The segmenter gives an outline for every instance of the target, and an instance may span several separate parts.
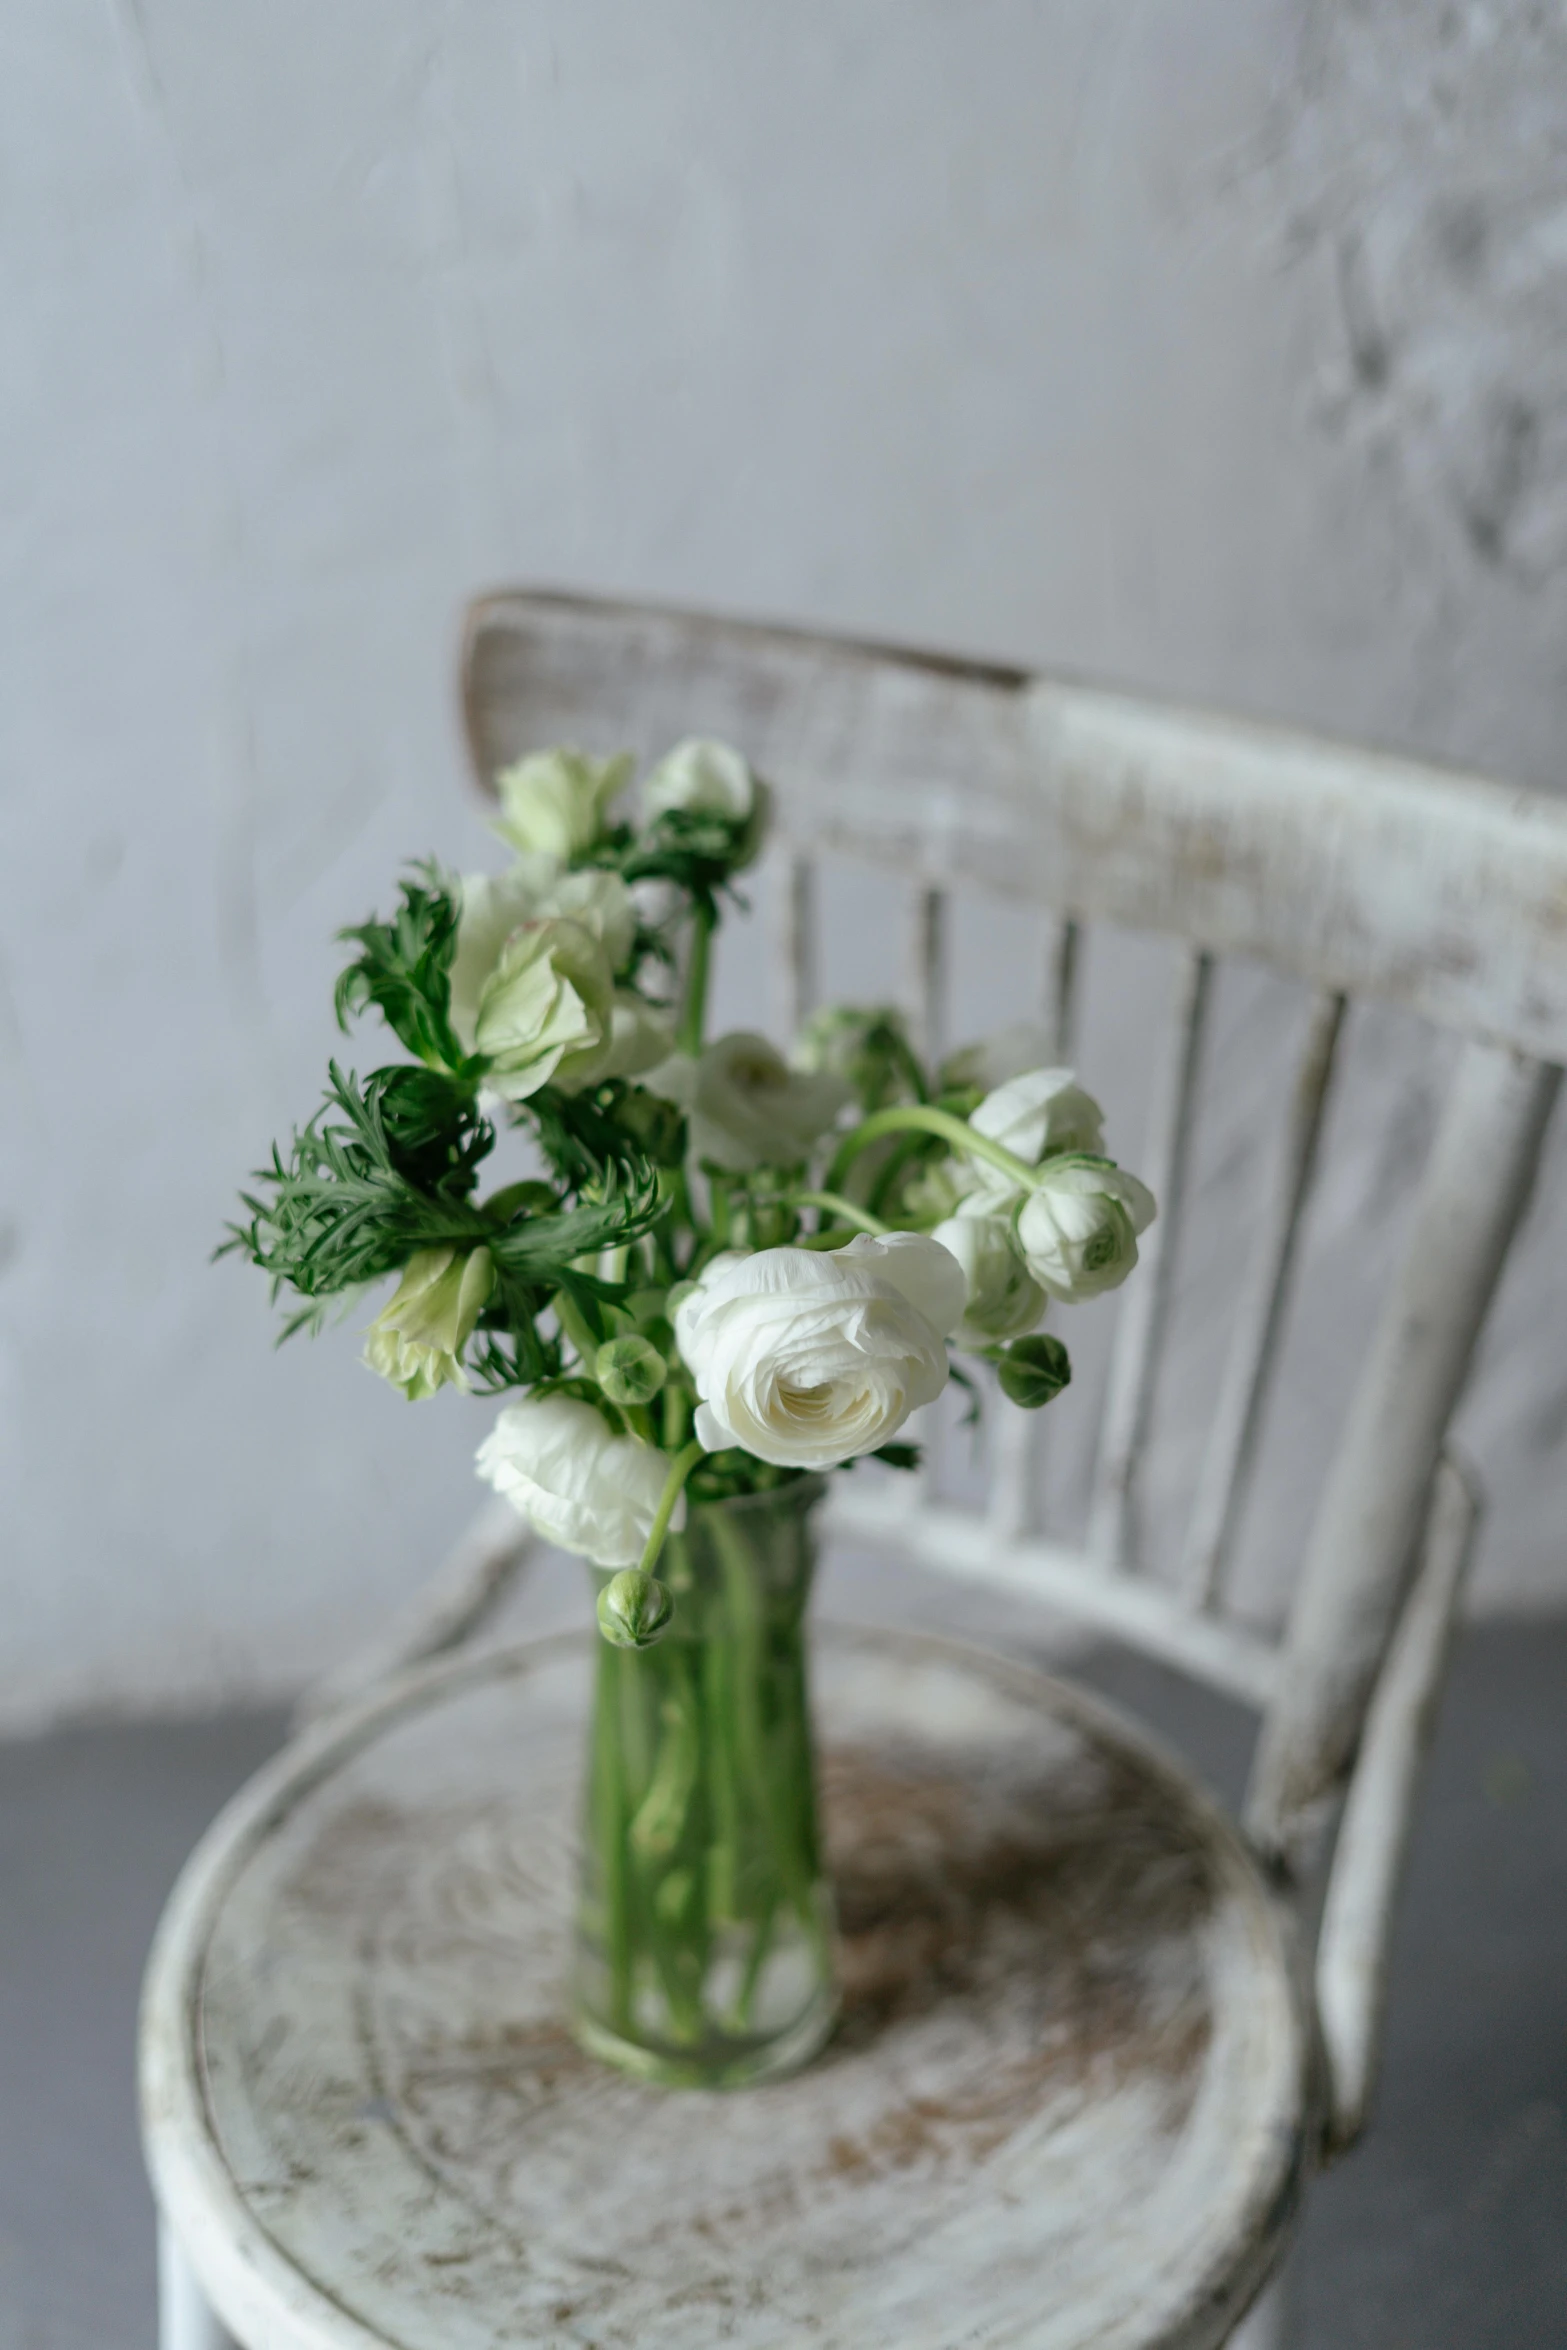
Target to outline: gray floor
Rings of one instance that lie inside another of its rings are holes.
[[[1370,2143],[1316,2188],[1303,2268],[1310,2350],[1567,2350],[1567,1623],[1473,1630],[1460,1649],[1420,1823],[1402,1926],[1382,2105]],[[138,1974],[163,1895],[199,1829],[281,1733],[274,1715],[201,1724],[79,1731],[0,1749],[0,2350],[147,2350],[154,2336],[151,2213],[136,2144],[131,2065]],[[1214,1783],[1233,1787],[1246,1751],[1242,1720],[1152,1668],[1100,1657],[1079,1669],[1188,1748]]]

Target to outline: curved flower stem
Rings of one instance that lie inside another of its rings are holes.
[[[790,1194],[790,1204],[796,1207],[818,1207],[861,1231],[877,1236],[884,1236],[890,1228],[884,1221],[867,1209],[834,1192],[823,1190],[804,1190]]]
[[[707,1448],[693,1438],[671,1462],[639,1566],[639,1572],[650,1576],[654,1573],[676,1507],[688,1476]]]
[[[710,944],[716,920],[715,907],[698,899],[693,909],[691,944],[680,1020],[676,1040],[676,1051],[694,1056],[700,1054],[702,1048],[710,961]]]
[[[837,1190],[854,1158],[871,1143],[891,1133],[927,1132],[946,1140],[955,1151],[994,1166],[1025,1191],[1036,1188],[1040,1171],[995,1141],[974,1131],[966,1121],[930,1105],[903,1105],[874,1113],[844,1139],[825,1178],[828,1191]]]

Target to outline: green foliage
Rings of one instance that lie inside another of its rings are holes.
[[[756,845],[751,819],[737,822],[711,812],[667,808],[640,834],[624,823],[608,830],[583,862],[619,872],[626,881],[661,880],[674,884],[694,901],[711,906],[716,895],[727,887],[736,869],[750,861]]]
[[[460,904],[453,882],[429,859],[400,884],[402,904],[390,923],[373,919],[338,933],[342,941],[358,943],[360,952],[342,973],[334,995],[338,1024],[346,1030],[349,1018],[374,1004],[404,1045],[429,1067],[477,1077],[482,1064],[465,1055],[452,1029],[449,1014],[450,972],[456,949]]]
[[[684,1116],[676,1106],[616,1079],[584,1093],[566,1094],[552,1087],[542,1088],[523,1105],[527,1122],[533,1126],[545,1157],[560,1182],[571,1189],[597,1180],[605,1169],[619,1165],[628,1169],[678,1163],[683,1145]]]
[[[772,1491],[799,1481],[812,1472],[771,1464],[738,1448],[729,1448],[705,1455],[692,1470],[685,1490],[694,1504],[731,1498],[737,1495]]]
[[[494,1134],[463,1086],[405,1066],[378,1070],[362,1083],[333,1063],[326,1104],[256,1178],[266,1191],[242,1195],[249,1222],[234,1225],[221,1253],[243,1253],[270,1275],[275,1296],[286,1286],[308,1302],[282,1333],[321,1326],[325,1299],[383,1278],[424,1247],[486,1243],[496,1267],[497,1290],[480,1323],[492,1338],[480,1348],[486,1377],[497,1380],[509,1362],[537,1360],[532,1318],[578,1257],[624,1243],[648,1228],[660,1207],[659,1176],[650,1162],[628,1162],[597,1173],[575,1203],[541,1207],[539,1186],[514,1186],[498,1196],[499,1217],[471,1199],[478,1164],[493,1145]]]

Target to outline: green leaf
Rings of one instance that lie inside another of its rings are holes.
[[[893,1442],[877,1448],[869,1457],[879,1460],[900,1471],[912,1471],[919,1468],[922,1456],[920,1447],[916,1444]]]

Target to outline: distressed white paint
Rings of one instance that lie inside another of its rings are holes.
[[[7,560],[0,586],[0,1721],[289,1686],[351,1642],[429,1569],[469,1510],[472,1406],[400,1407],[354,1369],[350,1337],[273,1358],[258,1284],[202,1262],[239,1172],[313,1099],[329,1049],[330,931],[372,905],[412,849],[475,859],[450,700],[455,615],[475,584],[527,575],[957,645],[1441,753],[1550,790],[1561,784],[1565,240],[1550,126],[1567,93],[1567,36],[1556,18],[1505,7],[1034,4],[711,0],[345,0],[329,9],[188,0],[18,0],[0,28]],[[1561,1210],[1539,1219],[1501,1313],[1467,1434],[1497,1496],[1480,1583],[1497,1595],[1560,1593],[1559,1462],[1567,1413]],[[1312,1223],[1341,1269],[1312,1279],[1300,1359],[1308,1391],[1336,1395],[1334,1326],[1388,1249],[1387,1173],[1436,1087],[1370,1031]],[[1241,1077],[1199,1135],[1196,1210],[1244,1198],[1270,1060],[1244,990],[1226,1011]],[[1224,1264],[1195,1237],[1172,1344],[1184,1387],[1223,1353]],[[1298,1520],[1332,1414],[1308,1404],[1275,1506]],[[1156,1516],[1194,1441],[1178,1413],[1154,1429],[1147,1487]],[[887,992],[903,950],[865,915],[824,961],[863,945]],[[768,1016],[760,970],[732,956],[725,979],[736,1014]],[[959,972],[957,1030],[1005,1007]],[[1086,1042],[1137,1045],[1132,995]]]
[[[1318,1940],[1314,1985],[1329,2079],[1328,2137],[1336,2150],[1352,2144],[1365,2126],[1376,2084],[1393,1927],[1421,1770],[1435,1726],[1459,1594],[1469,1564],[1477,1516],[1477,1500],[1454,1463],[1445,1461],[1438,1473],[1423,1555],[1368,1715],[1363,1745],[1336,1842]]]
[[[143,2128],[157,2195],[210,2301],[249,2350],[474,2350],[556,2337],[658,2350],[719,2338],[741,2344],[1033,2345],[1051,2350],[1215,2350],[1284,2246],[1309,2153],[1312,2069],[1290,1925],[1227,1825],[1183,1773],[1102,1708],[1043,1677],[937,1643],[826,1632],[814,1651],[826,1837],[842,1905],[844,2024],[828,2051],[797,2077],[749,2095],[674,2095],[621,2079],[574,2049],[564,1996],[577,1761],[590,1683],[589,1634],[433,1668],[342,1717],[264,1770],[201,1846],[166,1912],[148,1977],[142,2043]]]

